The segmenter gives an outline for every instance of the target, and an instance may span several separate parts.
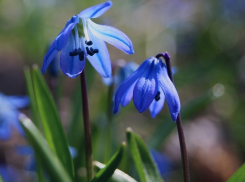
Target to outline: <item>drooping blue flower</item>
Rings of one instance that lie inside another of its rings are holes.
[[[174,85],[168,76],[167,70],[165,65],[162,60],[154,57],[150,57],[141,64],[138,69],[121,84],[116,93],[115,98],[114,113],[118,112],[120,102],[122,106],[126,106],[130,101],[133,96],[133,99],[135,106],[140,113],[144,112],[148,107],[153,119],[161,110],[164,104],[165,98],[166,98],[171,115],[172,118],[175,122],[180,111],[180,102],[178,94],[176,89]]]
[[[58,35],[55,39],[48,51],[44,59],[42,69],[42,73],[44,73],[56,54],[60,51],[62,51],[60,57],[60,66],[64,74],[72,78],[76,77],[83,71],[86,57],[97,71],[104,77],[111,77],[111,66],[110,57],[106,46],[105,41],[123,51],[128,54],[133,54],[134,52],[131,40],[122,32],[115,28],[108,26],[103,25],[99,25],[91,21],[90,18],[96,18],[100,16],[106,12],[112,5],[112,1],[106,1],[106,2],[86,9],[81,12],[77,15],[74,15],[67,23],[62,31]]]
[[[25,107],[29,104],[29,100],[27,96],[5,96],[4,94],[0,93],[0,139],[5,140],[10,138],[12,134],[12,128],[14,128],[22,134],[24,134],[23,130],[19,122],[18,117],[19,113],[18,109],[21,108]]]

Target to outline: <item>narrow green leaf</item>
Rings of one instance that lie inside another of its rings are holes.
[[[32,81],[30,68],[25,66],[24,71],[25,78],[27,90],[30,101],[31,114],[35,125],[38,127],[36,128],[40,128],[40,126],[38,112],[37,106],[34,93]],[[40,157],[38,153],[35,153],[35,155],[37,166],[38,181],[41,182],[45,181],[44,180],[44,175],[42,167],[42,165]]]
[[[141,180],[141,182],[163,182],[163,180],[159,174],[156,166],[147,147],[140,137],[136,134],[133,132],[131,128],[128,128],[126,132],[127,139],[129,147],[130,152],[134,162],[140,178]]]
[[[92,182],[107,182],[107,180],[111,177],[118,166],[123,157],[124,154],[126,150],[126,146],[125,142],[123,142],[120,148],[116,154],[112,157],[106,165],[106,167],[100,170],[91,181]]]
[[[116,169],[113,174],[111,178],[111,179],[108,180],[108,182],[137,182],[136,180],[129,176],[129,175],[118,169]],[[105,166],[105,165],[97,161],[94,161],[94,168],[97,172],[98,171],[104,168]]]
[[[3,178],[2,177],[0,173],[0,182],[4,182]]]
[[[245,162],[233,175],[229,178],[227,182],[244,182],[245,180]]]
[[[73,163],[71,155],[69,151],[68,144],[62,124],[57,110],[54,101],[42,75],[41,75],[40,71],[37,66],[34,66],[32,70],[32,78],[35,95],[36,100],[38,109],[42,124],[46,140],[48,144],[53,151],[58,157],[64,166],[68,173],[73,179],[74,176],[74,170]]]
[[[182,107],[181,112],[182,121],[184,122],[190,117],[191,117],[196,114],[202,110],[215,99],[219,97],[220,96],[217,96],[213,95],[211,88],[210,90],[198,96]],[[147,142],[148,146],[152,147],[153,148],[159,148],[165,140],[170,133],[176,128],[176,123],[172,121],[173,120],[169,117],[164,117],[160,123],[154,128],[156,128]]]
[[[27,92],[30,100],[30,104],[31,112],[32,119],[35,125],[39,128],[39,124],[38,111],[34,93],[32,81],[30,68],[28,67],[24,67],[24,72],[26,84]]]
[[[60,161],[57,157],[47,145],[41,133],[28,117],[22,114],[19,118],[22,126],[27,136],[28,140],[34,149],[36,153],[40,154],[44,166],[52,180],[52,181],[67,182],[72,182],[68,174]]]

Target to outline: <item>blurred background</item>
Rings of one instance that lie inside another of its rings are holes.
[[[113,0],[113,6],[102,16],[93,20],[95,23],[109,25],[121,30],[130,38],[133,43],[135,55],[128,55],[107,43],[112,62],[116,63],[118,59],[122,59],[140,64],[149,57],[167,51],[171,57],[172,66],[176,66],[178,71],[174,76],[175,84],[179,94],[182,106],[182,116],[190,164],[191,176],[192,181],[204,182],[225,182],[245,160],[245,112],[245,74],[244,70],[245,64],[244,44],[245,40],[245,0],[126,0]],[[0,91],[6,95],[27,95],[23,69],[24,65],[38,64],[41,68],[43,59],[49,45],[72,16],[89,7],[104,2],[100,0],[92,0],[88,1],[78,0],[0,0]],[[175,124],[170,118],[166,102],[163,110],[155,119],[151,118],[148,110],[141,114],[135,108],[132,101],[129,106],[121,109],[110,124],[110,130],[113,137],[108,152],[105,134],[108,130],[107,114],[108,88],[102,81],[100,75],[92,69],[90,63],[86,60],[87,78],[89,82],[89,102],[92,124],[94,159],[104,163],[118,148],[121,142],[126,140],[125,133],[126,128],[130,127],[141,136],[151,149],[165,182],[175,182],[182,181],[182,168],[178,137]],[[54,81],[51,73],[47,71],[44,76],[51,87],[55,84],[58,88],[53,91],[64,127],[67,132],[69,144],[79,151],[84,149],[81,142],[83,135],[82,119],[80,109],[79,77],[73,79],[66,77],[62,72]],[[29,155],[19,155],[14,149],[19,145],[26,145],[26,140],[15,133],[9,141],[0,141],[0,162],[11,168],[11,172],[18,176],[18,181],[35,181],[35,172],[27,170],[26,165],[30,159]],[[137,180],[139,180],[129,153],[120,168]],[[83,156],[80,160],[74,159],[78,176],[82,177],[85,174]],[[29,114],[29,109],[25,108],[22,112]]]

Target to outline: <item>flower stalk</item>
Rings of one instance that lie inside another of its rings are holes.
[[[186,145],[183,128],[180,114],[178,114],[176,122],[178,131],[180,145],[181,153],[183,168],[184,178],[184,182],[190,182],[190,178],[189,165],[187,152]],[[171,68],[170,57],[168,53],[167,52],[165,53],[161,53],[157,55],[156,54],[156,58],[158,58],[163,57],[165,61],[169,78],[170,78],[174,85],[174,81]]]
[[[88,99],[86,82],[85,68],[80,75],[81,83],[82,100],[83,110],[83,119],[84,125],[85,143],[85,155],[87,174],[87,181],[90,182],[93,177],[93,164],[92,166],[93,161],[92,148],[91,135],[91,131],[89,113]]]

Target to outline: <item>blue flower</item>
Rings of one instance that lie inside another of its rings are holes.
[[[106,78],[102,77],[102,81],[106,86],[110,86],[114,81],[114,83],[116,87],[116,88],[128,77],[137,69],[139,65],[134,62],[130,62],[132,61],[126,63],[123,59],[117,61],[117,65],[120,66],[118,71],[116,75],[115,74],[114,79],[112,76],[108,78]]]
[[[4,182],[20,182],[20,176],[14,168],[9,166],[5,164],[1,164],[0,167],[0,173],[2,177]]]
[[[12,127],[13,127],[22,134],[24,134],[23,130],[19,122],[18,117],[19,113],[18,109],[21,108],[25,107],[29,104],[29,100],[27,96],[5,96],[4,94],[0,93],[0,139],[5,140],[10,138],[12,134]]]
[[[26,170],[31,171],[36,171],[36,161],[34,153],[34,150],[29,146],[17,146],[16,149],[17,153],[20,155],[28,156],[29,154],[30,158],[27,162],[25,166],[26,166]],[[75,158],[77,155],[77,150],[74,148],[73,147],[69,147],[70,155],[71,153],[72,158]]]
[[[100,16],[106,12],[112,5],[112,1],[106,1],[106,2],[89,8],[84,10],[77,15],[74,15],[67,23],[62,31],[58,35],[55,39],[48,51],[45,57],[43,62],[42,73],[44,73],[50,63],[58,52],[62,50],[60,57],[60,66],[64,74],[72,78],[76,77],[83,71],[86,57],[97,71],[104,77],[111,77],[111,66],[110,57],[106,46],[105,41],[123,51],[128,54],[133,54],[134,52],[131,40],[122,32],[115,28],[108,26],[103,25],[99,25],[91,21],[90,18],[96,18]]]
[[[150,111],[153,119],[161,110],[164,104],[165,98],[166,98],[172,118],[175,122],[180,111],[180,102],[178,94],[174,85],[168,76],[167,70],[165,65],[162,60],[154,57],[150,57],[141,64],[138,69],[121,84],[116,93],[115,97],[114,114],[118,111],[120,103],[123,106],[127,105],[133,97],[133,99],[135,106],[140,113],[144,112],[148,107]]]
[[[169,172],[170,172],[172,168],[172,163],[171,161],[166,155],[162,154],[155,150],[150,148],[150,152],[156,164],[160,174],[161,174],[161,176],[167,175],[165,174]]]

